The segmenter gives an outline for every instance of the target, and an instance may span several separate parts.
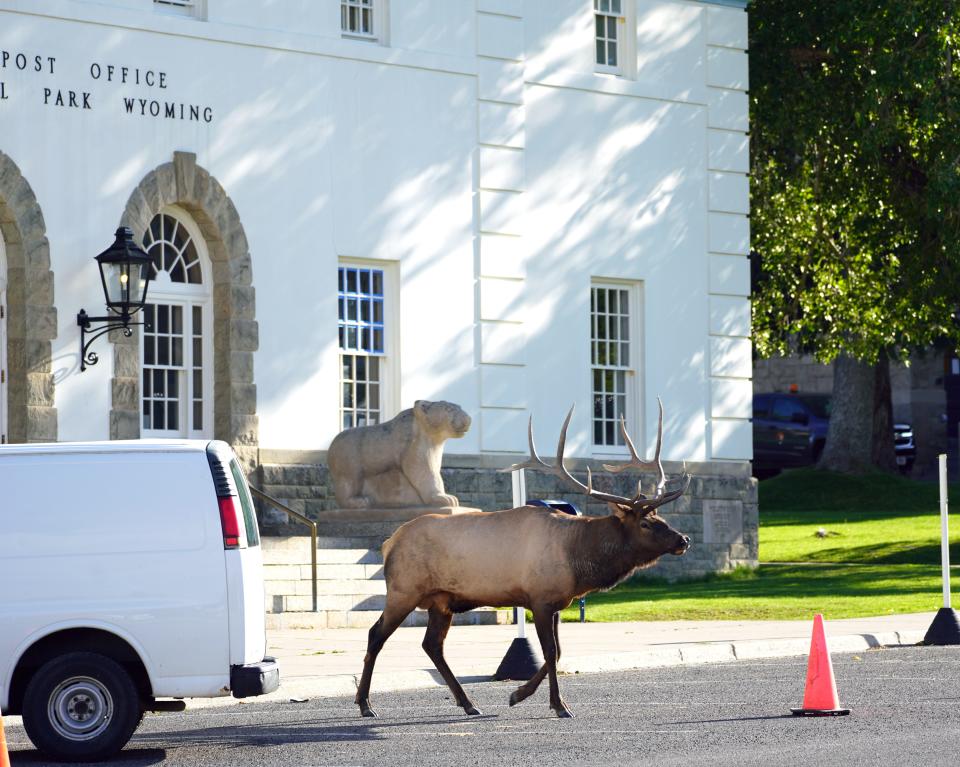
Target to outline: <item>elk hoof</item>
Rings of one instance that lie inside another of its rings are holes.
[[[367,717],[378,718],[377,714],[369,705],[361,704],[360,708],[362,717]]]
[[[513,706],[521,702],[524,698],[520,696],[519,691],[514,691],[509,698],[509,706]]]
[[[573,714],[564,705],[559,707],[553,707],[554,710],[558,718],[573,718]]]
[[[471,716],[481,716],[482,712],[473,705],[468,703],[468,704],[463,706],[465,713]]]

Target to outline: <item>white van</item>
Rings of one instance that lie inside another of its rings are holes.
[[[232,449],[223,441],[130,441],[0,446],[0,707],[4,714],[22,714],[25,731],[39,750],[59,760],[98,760],[114,754],[126,744],[147,710],[182,710],[183,701],[158,699],[223,696],[248,697],[276,690],[280,679],[275,659],[265,657],[264,595],[259,531],[247,484]]]

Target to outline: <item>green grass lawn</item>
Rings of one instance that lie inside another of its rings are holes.
[[[728,619],[806,619],[820,611],[829,619],[936,610],[942,603],[940,575],[940,524],[937,486],[882,474],[852,477],[805,469],[788,472],[760,483],[760,568],[676,583],[641,575],[609,592],[588,596],[586,616],[589,621]],[[960,564],[960,519],[951,519],[951,561]],[[565,621],[579,620],[576,604],[562,614]],[[960,590],[960,570],[950,580],[954,591]],[[960,486],[950,487],[950,497],[957,500]],[[817,530],[826,531],[826,537],[818,537]]]

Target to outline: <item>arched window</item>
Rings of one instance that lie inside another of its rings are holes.
[[[7,354],[6,316],[7,312],[6,289],[6,258],[4,238],[0,231],[0,444],[6,443],[8,439],[8,407],[7,384],[8,375]]]
[[[212,278],[209,260],[200,230],[186,212],[171,205],[153,218],[143,239],[144,248],[153,259],[153,277],[148,290],[148,302],[145,306],[141,348],[141,396],[142,436],[210,438],[213,433]]]

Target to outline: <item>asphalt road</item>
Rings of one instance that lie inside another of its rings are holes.
[[[337,765],[387,765],[399,767],[437,765],[565,765],[570,764],[637,765],[867,765],[930,766],[960,764],[960,648],[907,648],[870,651],[858,656],[833,656],[841,703],[853,709],[849,717],[809,719],[791,717],[788,710],[801,704],[807,659],[785,659],[561,677],[561,689],[576,718],[559,721],[548,708],[546,683],[533,697],[511,709],[506,699],[516,684],[484,682],[466,688],[485,716],[467,718],[450,700],[446,688],[377,694],[375,675],[371,699],[381,718],[361,720],[350,698],[192,710],[179,714],[149,715],[115,765],[134,767],[159,764],[189,767]],[[49,765],[30,749],[21,727],[8,726],[12,765]]]

